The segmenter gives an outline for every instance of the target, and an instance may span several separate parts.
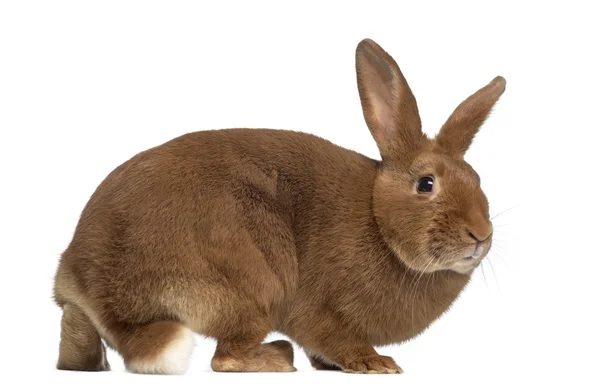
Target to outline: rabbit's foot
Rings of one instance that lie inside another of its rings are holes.
[[[404,372],[394,361],[391,357],[376,355],[365,357],[350,362],[344,366],[344,371],[348,373],[377,374],[400,374]]]
[[[254,349],[241,353],[232,352],[225,354],[219,353],[218,348],[213,358],[211,364],[213,370],[219,372],[292,372],[297,370],[293,366],[293,349],[291,344],[287,341],[279,341],[262,344]]]
[[[288,364],[293,368],[294,358],[294,353],[292,344],[288,341],[284,340],[277,340],[267,343],[261,345],[267,349],[272,349],[276,351],[281,357],[285,359]]]

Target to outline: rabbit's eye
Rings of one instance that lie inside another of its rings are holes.
[[[433,188],[434,181],[432,177],[424,177],[418,180],[417,191],[420,193],[428,193],[432,192]]]

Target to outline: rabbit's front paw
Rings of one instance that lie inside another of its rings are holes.
[[[348,373],[385,374],[400,374],[404,372],[394,361],[391,357],[376,355],[372,356],[364,357],[353,361],[344,366],[344,371]]]

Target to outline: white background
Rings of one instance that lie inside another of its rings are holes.
[[[592,2],[479,2],[475,3],[439,2],[261,2],[101,1],[1,1],[0,6],[0,208],[1,251],[0,389],[13,389],[29,385],[70,389],[110,389],[128,386],[149,389],[286,389],[323,387],[389,389],[532,389],[567,386],[573,389],[598,389],[598,313],[600,258],[597,251],[599,213],[597,175],[600,166],[597,151],[599,98],[598,23]],[[297,351],[297,374],[218,374],[208,368],[215,343],[199,337],[189,373],[181,377],[136,376],[125,372],[121,358],[110,351],[111,373],[65,373],[54,369],[58,351],[60,312],[51,300],[52,280],[59,256],[69,242],[81,210],[97,185],[112,169],[136,153],[187,132],[226,127],[264,127],[294,129],[314,133],[374,158],[379,155],[362,118],[354,74],[354,49],[365,36],[376,40],[398,61],[418,100],[425,130],[432,136],[459,102],[498,74],[508,79],[507,90],[466,157],[480,174],[494,214],[506,211],[495,219],[497,239],[490,257],[452,309],[420,337],[405,344],[380,349],[381,353],[394,356],[406,373],[399,376],[365,376],[313,371],[301,351]]]

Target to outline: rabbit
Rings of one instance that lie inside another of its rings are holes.
[[[89,371],[109,370],[104,342],[122,356],[127,370],[133,373],[181,374],[187,371],[196,333],[217,340],[210,367],[216,372],[295,372],[293,347],[289,341],[263,342],[271,331],[281,332],[304,350],[314,368],[359,373],[403,373],[392,357],[379,355],[374,347],[400,343],[420,334],[452,305],[491,246],[493,231],[487,199],[481,189],[479,176],[464,159],[465,152],[505,89],[506,80],[499,76],[462,102],[432,139],[422,132],[416,99],[394,59],[375,42],[365,38],[356,47],[357,84],[365,121],[378,147],[382,160],[372,159],[311,134],[294,131],[262,129],[227,129],[192,132],[140,153],[111,172],[97,188],[83,210],[72,239],[61,256],[54,280],[54,301],[63,310],[57,369]]]

